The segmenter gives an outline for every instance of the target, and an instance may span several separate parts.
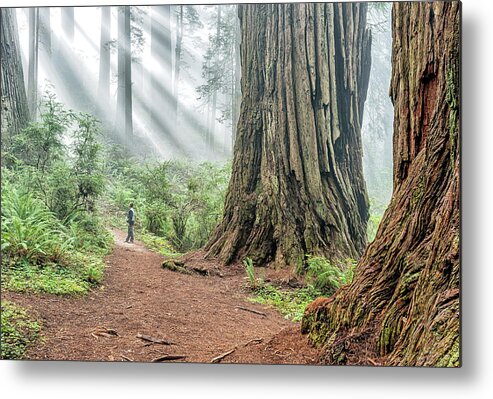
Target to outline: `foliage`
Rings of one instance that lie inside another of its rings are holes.
[[[329,296],[333,294],[340,286],[348,284],[352,281],[354,269],[356,264],[352,259],[348,259],[337,266],[333,264],[323,257],[315,256],[307,256],[307,264],[306,279],[314,288],[324,295]]]
[[[243,261],[250,286],[252,289],[256,289],[257,285],[257,280],[255,276],[255,274],[253,262],[251,258],[247,257]]]
[[[308,304],[321,295],[319,291],[315,290],[312,286],[305,287],[300,289],[292,290],[283,290],[270,284],[262,284],[255,291],[255,297],[248,299],[252,302],[269,305],[278,309],[286,318],[296,322],[301,320],[305,309]]]
[[[134,162],[121,168],[118,160],[111,160],[107,166],[111,169],[107,173],[112,176],[107,193],[107,201],[114,204],[118,209],[118,216],[123,222],[129,203],[133,202],[136,213],[136,232],[140,237],[145,236],[148,241],[152,241],[150,235],[166,239],[165,252],[182,252],[198,248],[205,244],[212,230],[218,223],[222,215],[224,198],[230,172],[229,165],[220,166],[212,163],[195,164],[189,161],[169,161],[142,165]]]
[[[102,167],[98,123],[91,115],[67,111],[49,92],[41,106],[40,121],[32,123],[15,137],[14,143],[9,150],[7,165],[2,167],[2,207],[1,211],[2,287],[15,291],[46,292],[56,294],[77,294],[86,292],[92,285],[100,282],[103,276],[104,264],[102,258],[111,247],[112,238],[95,212],[97,200],[101,197],[105,183]]]
[[[22,359],[27,349],[37,338],[40,331],[40,326],[38,322],[32,320],[25,310],[11,302],[7,301],[2,301],[1,308],[1,359]]]
[[[28,193],[23,193],[8,184],[2,184],[2,206],[1,247],[3,257],[12,261],[21,258],[35,264],[41,264],[47,262],[59,262],[65,257],[74,244],[61,224],[42,202]]]

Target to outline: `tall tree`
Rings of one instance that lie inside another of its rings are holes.
[[[235,139],[236,141],[237,125],[240,111],[241,97],[241,89],[240,82],[241,74],[240,51],[240,38],[241,40],[240,26],[238,18],[235,18],[234,31],[234,81],[232,95],[233,99],[232,114],[232,148],[234,147]]]
[[[116,126],[117,133],[124,136],[124,140],[128,142],[131,138],[133,134],[132,107],[132,94],[131,61],[131,41],[130,18],[130,6],[120,6],[118,12],[118,78],[117,101]]]
[[[178,90],[181,68],[182,44],[183,40],[184,20],[184,5],[179,5],[176,15],[176,33],[175,56],[175,61],[173,81],[174,108],[174,112],[175,124],[178,116],[178,109],[179,101]]]
[[[307,308],[301,328],[317,343],[328,345],[327,360],[334,363],[352,363],[365,362],[367,356],[382,357],[385,365],[455,366],[459,364],[459,344],[460,319],[459,315],[460,185],[459,77],[460,65],[460,2],[395,2],[393,6],[393,66],[391,86],[391,97],[394,104],[394,185],[392,199],[375,238],[358,264],[353,283],[342,288],[331,297],[318,299]],[[363,345],[369,352],[361,362],[355,355]]]
[[[206,247],[208,257],[216,256],[227,263],[247,255],[259,264],[271,262],[300,267],[304,264],[306,254],[324,255],[332,259],[360,256],[366,244],[366,226],[368,215],[368,205],[362,168],[360,128],[370,69],[370,36],[366,26],[366,3],[302,3],[298,4],[251,4],[238,6],[242,38],[242,101],[234,152],[233,169],[225,204],[224,217]]]
[[[108,101],[110,94],[110,67],[111,53],[110,44],[111,36],[110,38],[111,26],[111,7],[101,7],[101,22],[100,45],[99,72],[98,97],[104,104]]]
[[[173,110],[172,77],[172,48],[170,18],[170,5],[164,5],[160,6],[152,6],[151,35],[151,54],[153,61],[152,85],[151,102],[152,120],[155,130],[160,131],[165,136],[171,136],[171,122],[162,114],[166,115]]]
[[[29,112],[25,88],[16,18],[15,9],[9,8],[0,8],[0,21],[1,37],[0,41],[1,91],[1,113],[2,145],[6,146],[11,137],[19,133],[22,129],[26,127],[29,120]]]
[[[28,73],[28,103],[31,119],[35,119],[36,117],[37,102],[38,96],[38,80],[39,38],[39,8],[33,8],[35,7],[29,9],[29,50]]]

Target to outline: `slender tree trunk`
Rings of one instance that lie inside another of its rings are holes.
[[[39,8],[29,8],[29,53],[28,76],[28,104],[30,112],[30,119],[36,119],[38,94],[38,62],[39,24]]]
[[[162,133],[166,138],[172,135],[171,130],[172,124],[168,117],[173,110],[173,105],[172,100],[173,96],[172,89],[172,51],[170,21],[170,5],[164,5],[162,6],[152,6],[151,36],[151,53],[154,63],[154,67],[152,73],[152,118],[154,129]]]
[[[98,94],[98,99],[103,103],[109,103],[110,91],[110,72],[111,54],[109,44],[111,37],[110,38],[111,26],[111,7],[101,7],[101,22],[100,45],[99,73]]]
[[[39,9],[39,40],[41,47],[41,53],[45,56],[45,60],[48,61],[51,59],[52,54],[52,50],[51,29],[50,7],[43,7]]]
[[[370,37],[366,25],[366,3],[302,3],[298,4],[259,4],[239,5],[242,40],[242,103],[234,152],[233,169],[225,204],[224,217],[206,247],[208,257],[215,256],[228,263],[248,255],[258,264],[272,263],[303,267],[306,254],[323,255],[333,260],[347,257],[358,258],[366,246],[366,228],[368,216],[368,203],[363,175],[360,129],[370,70]]]
[[[133,135],[132,116],[132,106],[131,51],[130,28],[130,6],[123,6],[119,8],[118,17],[118,80],[117,103],[117,110],[116,123],[117,133],[123,136],[124,141],[129,144]]]
[[[14,8],[2,8],[0,11],[0,27],[1,31],[0,46],[1,88],[1,125],[2,146],[6,147],[9,145],[11,138],[27,126],[29,119],[29,112],[25,87],[16,17]]]
[[[174,125],[176,126],[178,115],[179,100],[178,91],[180,75],[181,65],[182,50],[183,32],[183,4],[179,6],[179,11],[176,17],[176,28],[177,26],[175,53],[175,68],[173,89],[174,111],[174,115],[175,121]]]
[[[216,117],[217,109],[217,95],[218,87],[214,87],[212,95],[211,116],[210,123],[211,121],[210,128],[211,148],[214,147],[215,137]],[[219,40],[220,33],[221,19],[221,6],[217,5],[217,21],[216,36],[216,40]],[[215,54],[216,62],[219,55]],[[216,81],[220,78],[216,76]]]
[[[459,121],[460,21],[460,2],[395,2],[393,8],[393,64],[391,95],[394,105],[394,184],[392,200],[384,216],[375,238],[358,264],[353,283],[342,288],[332,297],[318,299],[307,308],[302,325],[303,332],[308,333],[314,342],[327,345],[327,361],[333,363],[365,363],[368,356],[381,357],[385,365],[459,366],[459,314],[460,184]],[[363,350],[368,351],[362,360],[357,354]]]
[[[74,40],[75,25],[74,8],[72,7],[61,7],[61,18],[62,30],[66,40],[70,44],[72,44]]]

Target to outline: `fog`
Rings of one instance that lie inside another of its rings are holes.
[[[130,138],[119,123],[126,117],[117,108],[118,86],[118,39],[119,33],[118,14],[124,7],[111,7],[109,38],[103,46],[110,51],[109,97],[101,96],[98,90],[100,68],[102,7],[74,7],[73,36],[64,28],[61,7],[40,8],[40,31],[48,24],[51,29],[51,51],[44,51],[46,35],[39,33],[38,99],[48,90],[56,94],[58,100],[75,110],[93,113],[102,121],[104,134],[120,144],[125,144],[133,154],[141,157],[165,159],[178,158],[189,158],[197,160],[223,160],[232,156],[233,130],[237,116],[232,109],[233,97],[240,88],[235,83],[235,63],[237,14],[235,6],[169,6],[164,10],[165,20],[160,6],[131,6],[131,69],[132,127]],[[27,87],[29,51],[29,9],[18,8],[17,16],[25,77]],[[153,32],[163,32],[155,39],[153,48],[152,23],[159,27]],[[182,32],[179,55],[176,50],[180,28]],[[166,49],[161,43],[169,41]],[[157,57],[168,61],[163,64]],[[218,20],[219,7],[222,12]]]

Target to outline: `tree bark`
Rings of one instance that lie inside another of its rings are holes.
[[[258,264],[274,263],[279,265],[304,266],[306,254],[322,255],[334,260],[359,257],[366,245],[366,228],[368,217],[368,201],[363,177],[360,129],[370,70],[370,36],[366,26],[366,4],[351,3],[258,4],[239,5],[241,32],[242,101],[235,146],[232,176],[227,194],[223,221],[216,229],[205,249],[208,257],[218,257],[227,264],[248,255]]]
[[[460,164],[459,76],[460,66],[460,2],[406,2],[393,5],[393,43],[391,96],[394,106],[394,183],[392,200],[384,216],[375,238],[358,264],[353,283],[340,289],[330,298],[320,298],[307,307],[302,324],[302,331],[309,334],[312,340],[319,345],[327,345],[327,361],[331,363],[365,363],[366,357],[357,354],[366,346],[371,356],[381,356],[385,365],[459,366],[459,339],[460,323],[459,312],[460,186],[459,182]]]
[[[3,8],[0,10],[1,32],[0,48],[1,72],[1,124],[2,146],[7,147],[11,137],[17,134],[28,125],[29,117],[29,112],[27,101],[19,42],[15,9],[11,8]]]
[[[110,89],[110,65],[111,53],[109,48],[111,25],[111,7],[101,7],[101,22],[100,45],[99,73],[98,94],[98,99],[104,104],[109,103]]]

